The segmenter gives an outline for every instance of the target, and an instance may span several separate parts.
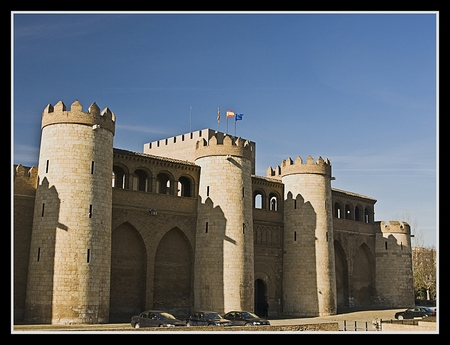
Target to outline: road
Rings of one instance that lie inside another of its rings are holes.
[[[375,330],[372,322],[376,319],[390,320],[394,318],[394,314],[398,311],[405,310],[403,309],[370,310],[362,311],[351,311],[329,316],[317,317],[289,318],[268,318],[273,326],[283,326],[309,324],[313,324],[325,322],[338,322],[340,330],[356,331],[363,331],[367,330],[371,331]],[[63,332],[81,331],[92,332],[115,332],[119,331],[130,332],[134,331],[129,323],[119,323],[115,324],[103,324],[81,325],[11,325],[11,333],[19,334],[23,332],[28,333],[52,333],[56,331]]]

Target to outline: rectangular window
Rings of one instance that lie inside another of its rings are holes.
[[[91,166],[91,174],[94,174],[94,161],[92,161]]]
[[[242,198],[246,197],[245,196],[245,189],[246,188],[242,187]]]
[[[328,232],[326,232],[326,240],[328,243]]]
[[[208,233],[208,222],[206,222],[205,233]]]
[[[294,209],[297,209],[297,202],[298,201],[294,200]]]
[[[42,204],[41,217],[44,217],[45,209],[45,203]]]
[[[40,260],[40,246],[38,249],[37,258],[38,263]]]
[[[92,217],[93,206],[91,204],[89,207],[89,218],[93,218]]]
[[[296,235],[297,235],[295,230],[294,232],[294,241],[296,241],[297,240]]]
[[[90,261],[90,249],[87,249],[87,263],[91,262]]]
[[[207,191],[206,192],[207,196],[209,196],[209,192],[210,190],[208,185],[207,187]]]
[[[385,248],[387,251],[388,247],[388,243],[389,242],[385,241]]]
[[[244,222],[243,225],[242,230],[243,228],[243,234],[245,234],[245,228],[246,226]]]
[[[49,160],[46,161],[46,166],[45,173],[48,173],[49,165]]]

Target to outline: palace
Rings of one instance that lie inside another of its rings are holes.
[[[144,144],[143,152],[133,152],[113,147],[116,117],[107,107],[102,112],[94,102],[85,112],[76,100],[68,110],[61,100],[53,106],[49,104],[42,113],[42,134],[38,167],[14,166],[14,318],[16,322],[58,324],[128,322],[132,316],[146,309],[163,309],[180,318],[197,309],[206,309],[224,313],[231,310],[246,310],[262,313],[261,306],[267,300],[269,316],[320,316],[336,314],[339,308],[380,306],[393,308],[414,306],[410,227],[405,221],[374,221],[375,199],[352,192],[331,188],[332,168],[329,159],[306,157],[287,158],[266,170],[266,176],[255,176],[256,142],[208,129],[204,129]]]

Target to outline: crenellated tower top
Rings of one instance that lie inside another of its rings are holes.
[[[206,139],[202,139],[196,142],[195,155],[196,159],[209,156],[232,156],[243,157],[248,159],[252,162],[254,156],[253,152],[253,148],[249,141],[241,138],[236,138],[234,141],[233,138],[228,135],[224,136],[222,141],[218,140],[217,135],[213,135],[208,142]]]
[[[277,166],[274,170],[271,166],[266,170],[266,176],[280,179],[284,176],[292,174],[315,174],[326,175],[331,178],[331,163],[328,158],[324,160],[319,156],[316,162],[314,160],[311,156],[308,156],[305,163],[304,163],[302,159],[299,155],[294,162],[290,157],[287,159],[282,161],[281,165]]]
[[[49,103],[42,113],[42,128],[52,124],[65,123],[84,124],[90,126],[98,126],[95,128],[104,128],[110,131],[114,134],[115,132],[115,125],[116,119],[114,113],[107,108],[100,112],[100,109],[95,102],[91,104],[87,112],[83,112],[81,103],[77,100],[73,102],[69,111],[67,111],[64,103],[60,100],[54,107]]]
[[[410,234],[410,226],[407,222],[403,222],[392,220],[391,219],[387,225],[385,221],[381,221],[380,224],[381,231],[385,233],[399,233]]]

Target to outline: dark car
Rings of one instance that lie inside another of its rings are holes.
[[[421,306],[417,306],[413,308],[409,308],[404,311],[398,312],[395,314],[395,318],[399,320],[408,319],[424,318],[430,316],[436,316],[436,311],[428,307]]]
[[[219,313],[212,311],[196,311],[191,314],[186,320],[187,326],[231,326],[234,324],[228,320],[223,318]]]
[[[143,312],[138,315],[131,318],[131,326],[135,328],[148,327],[165,327],[186,326],[185,322],[177,319],[171,314],[167,312],[158,310],[148,310]]]
[[[233,325],[238,326],[249,326],[266,325],[270,325],[270,322],[266,319],[261,318],[257,315],[251,312],[245,311],[230,311],[223,316],[224,318],[229,320],[232,321]]]

